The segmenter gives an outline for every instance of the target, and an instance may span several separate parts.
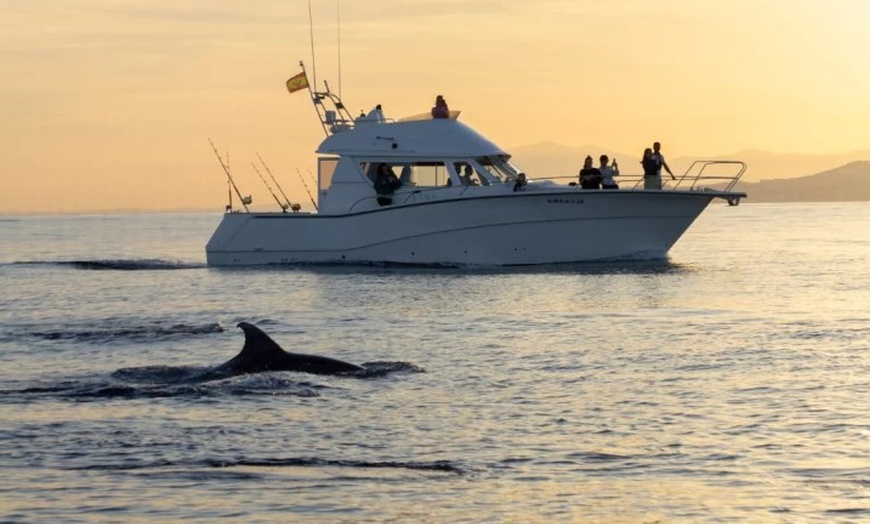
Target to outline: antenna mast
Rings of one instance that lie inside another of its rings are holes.
[[[335,133],[352,129],[354,125],[354,120],[344,105],[340,97],[341,85],[340,40],[340,27],[339,31],[339,66],[339,94],[332,93],[327,82],[324,82],[325,90],[317,91],[315,52],[313,28],[313,17],[311,0],[308,1],[309,15],[310,39],[312,58],[312,82],[306,82],[314,106],[323,129],[327,137]],[[299,64],[307,79],[307,74],[304,64],[301,60]]]
[[[313,26],[313,18],[312,13],[311,0],[308,1],[309,19],[310,39],[310,43],[312,58],[312,67],[313,83],[315,87],[317,85],[316,76],[316,66],[314,45]]]
[[[338,97],[341,98],[342,92],[341,62],[341,43],[340,20],[340,0],[336,0],[336,8],[337,30],[337,37],[338,65]]]

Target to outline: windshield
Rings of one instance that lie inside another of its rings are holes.
[[[515,182],[520,172],[516,167],[509,163],[505,157],[497,156],[491,157],[482,157],[476,159],[477,163],[492,177],[503,183]]]

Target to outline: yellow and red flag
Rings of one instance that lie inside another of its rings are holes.
[[[286,81],[286,86],[289,92],[292,93],[305,88],[309,86],[307,78],[304,71],[296,75],[295,75]]]

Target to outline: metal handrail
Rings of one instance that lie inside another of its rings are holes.
[[[678,177],[675,181],[662,179],[662,190],[670,183],[674,182],[670,189],[679,189],[683,188],[691,190],[699,189],[699,183],[703,181],[720,181],[724,183],[724,192],[730,192],[746,171],[747,166],[743,161],[727,160],[696,160],[689,167],[682,176]],[[642,185],[645,177],[641,174],[620,174],[617,180],[623,189],[636,189]],[[705,175],[704,171],[712,165],[733,165],[739,168],[735,175]],[[558,175],[538,178],[533,176],[531,179],[560,181],[567,180],[577,182],[577,175]],[[693,170],[698,172],[693,174]]]
[[[733,189],[747,169],[746,163],[734,160],[695,160],[689,167],[683,175],[678,179],[674,185],[674,189],[679,189],[684,182],[689,185],[688,189],[694,190],[700,181],[725,181],[725,187],[723,191],[727,192]],[[704,170],[713,165],[732,165],[739,168],[736,174],[731,176],[723,175],[704,175]],[[697,165],[699,166],[695,175],[690,175]]]

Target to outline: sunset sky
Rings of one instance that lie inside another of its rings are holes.
[[[616,151],[639,152],[653,140],[662,140],[669,155],[726,155],[752,148],[784,153],[824,153],[870,150],[870,0],[537,0],[312,0],[317,78],[339,90],[337,16],[340,12],[341,92],[353,114],[381,102],[388,116],[397,118],[429,110],[436,94],[443,94],[465,122],[506,148],[546,141],[575,146],[594,144]],[[229,156],[233,172],[263,206],[269,198],[250,166],[259,151],[294,200],[308,201],[295,170],[315,169],[314,152],[323,135],[305,91],[288,95],[283,84],[303,59],[312,70],[307,0],[242,2],[223,0],[0,0],[0,213],[144,209],[211,208],[220,213],[226,198],[225,178],[208,144],[209,137]]]

